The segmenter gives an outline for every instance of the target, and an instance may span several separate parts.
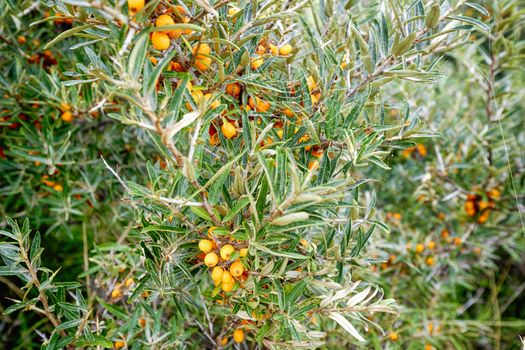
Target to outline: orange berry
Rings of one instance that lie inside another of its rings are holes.
[[[230,284],[234,283],[234,279],[232,275],[229,271],[223,271],[223,273],[221,277],[221,282],[224,284]]]
[[[59,184],[55,184],[57,185],[54,185],[53,189],[58,192],[62,192],[63,191],[63,187]]]
[[[244,257],[248,254],[248,250],[247,248],[244,248],[240,249],[239,253],[240,257]]]
[[[285,44],[279,48],[279,54],[283,56],[287,56],[288,55],[292,52],[293,48],[290,44]]]
[[[216,253],[211,252],[207,254],[206,255],[204,261],[205,265],[209,267],[213,267],[217,265],[219,258]]]
[[[113,345],[114,345],[114,349],[120,349],[125,347],[125,342],[123,341],[115,341]]]
[[[434,258],[432,257],[427,257],[427,259],[425,261],[426,265],[430,266],[434,265]]]
[[[171,16],[167,14],[163,14],[159,16],[158,16],[155,23],[156,27],[161,27],[166,26],[173,25],[176,23],[175,22]],[[163,32],[167,34],[171,33],[171,31],[170,31]]]
[[[134,280],[133,278],[129,278],[125,280],[125,287],[129,288],[133,283],[134,285]]]
[[[221,127],[221,130],[223,134],[226,138],[230,139],[236,136],[237,131],[234,125],[226,120],[225,119]]]
[[[454,245],[459,246],[462,244],[462,239],[459,237],[455,237],[453,241]]]
[[[432,250],[435,249],[436,245],[437,244],[433,241],[429,241],[427,244],[428,249]]]
[[[219,266],[215,266],[212,271],[211,274],[211,276],[212,280],[217,281],[222,281],[222,277],[224,270]]]
[[[196,59],[202,59],[208,57],[205,55],[209,55],[211,52],[211,48],[208,44],[204,43],[199,44],[201,45],[197,44],[193,47],[193,52],[195,56],[196,54]]]
[[[231,83],[226,86],[226,93],[234,97],[239,97],[239,96],[241,92],[241,87],[239,83]]]
[[[224,292],[230,292],[232,291],[235,284],[235,282],[231,282],[233,283],[223,283],[222,282],[221,287]]]
[[[252,70],[256,70],[264,63],[264,59],[262,58],[257,58],[252,60],[251,65]]]
[[[17,40],[19,44],[25,44],[27,40],[25,37],[26,36],[18,36]]]
[[[416,253],[422,253],[424,251],[425,247],[423,244],[419,243],[420,244],[417,244],[415,249]]]
[[[165,33],[161,32],[153,32],[151,35],[151,40],[153,45],[155,49],[162,51],[168,49],[171,43],[169,36]]]
[[[271,104],[269,102],[263,101],[257,97],[254,98],[250,96],[248,100],[248,102],[251,108],[258,112],[266,112],[271,108]]]
[[[194,66],[200,71],[205,71],[210,68],[210,67],[212,63],[212,59],[209,57],[201,57],[203,58],[196,59],[194,63]]]
[[[230,260],[231,255],[235,250],[235,248],[230,244],[225,244],[220,250],[220,255],[223,260]]]
[[[278,56],[279,54],[279,50],[277,46],[272,44],[269,44],[269,49],[271,54],[275,56]]]
[[[230,265],[230,274],[237,278],[241,276],[244,272],[245,269],[243,264],[239,261],[236,261]]]
[[[205,253],[209,253],[213,248],[213,243],[211,240],[203,239],[199,241],[198,246],[201,251]]]
[[[62,113],[61,118],[64,121],[70,123],[68,122],[72,122],[73,118],[73,114],[70,111],[66,111]]]
[[[395,332],[390,332],[388,336],[391,341],[397,341],[399,339],[399,335]]]
[[[139,326],[142,328],[144,328],[146,325],[146,319],[144,318],[140,318],[138,321]]]
[[[319,166],[319,161],[317,160],[311,160],[308,165],[308,169],[311,170],[316,170]]]
[[[115,287],[112,291],[111,293],[111,297],[114,299],[115,299],[119,298],[122,294],[120,289],[119,287]]]
[[[61,102],[60,105],[60,109],[64,111],[69,111],[71,108],[71,106],[65,102]]]
[[[129,0],[127,1],[129,10],[133,12],[137,12],[143,9],[145,5],[145,0]]]
[[[244,331],[241,329],[236,329],[233,334],[234,341],[237,343],[239,343],[243,342],[245,338]]]

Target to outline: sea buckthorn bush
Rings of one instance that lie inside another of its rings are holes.
[[[223,349],[494,348],[517,346],[524,316],[518,302],[523,301],[523,174],[522,90],[523,12],[517,0],[490,4],[461,1],[253,1],[249,2],[160,0],[88,1],[5,2],[1,7],[2,90],[0,160],[2,226],[1,231],[2,334],[0,342],[7,348]]]

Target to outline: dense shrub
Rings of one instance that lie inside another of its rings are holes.
[[[2,5],[2,111],[0,151],[2,231],[0,278],[2,289],[2,342],[6,348],[250,348],[407,348],[414,349],[517,348],[523,321],[524,232],[523,227],[523,71],[519,65],[523,49],[523,11],[516,0],[490,4],[454,2],[376,2],[304,1],[231,3],[223,1],[82,1],[6,2]]]

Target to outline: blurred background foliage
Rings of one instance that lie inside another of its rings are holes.
[[[363,251],[366,260],[355,267],[354,276],[381,287],[386,298],[394,298],[400,306],[398,318],[378,316],[369,321],[381,323],[387,334],[372,329],[363,335],[367,341],[365,348],[452,349],[519,349],[525,325],[525,244],[523,220],[525,184],[523,151],[525,142],[524,95],[524,2],[519,0],[478,2],[467,8],[465,15],[487,25],[491,31],[476,30],[454,44],[454,48],[435,63],[442,75],[427,77],[433,84],[424,86],[405,80],[394,80],[380,91],[382,106],[370,101],[364,106],[363,115],[376,117],[379,108],[387,123],[408,116],[422,125],[426,135],[403,147],[397,146],[384,161],[391,170],[376,167],[357,170],[362,177],[377,179],[363,190],[368,198],[375,196],[378,216],[389,226],[390,232],[375,230]],[[107,115],[129,113],[118,103],[105,107],[103,112],[91,112],[105,91],[99,84],[64,86],[61,82],[71,79],[79,64],[90,65],[82,44],[91,39],[95,45],[101,32],[83,37],[67,38],[46,50],[43,46],[74,25],[73,20],[55,15],[57,8],[65,5],[58,1],[7,1],[0,3],[1,102],[0,117],[0,199],[1,230],[8,230],[7,217],[21,221],[30,217],[32,228],[41,232],[44,264],[52,271],[62,268],[56,280],[81,282],[88,305],[110,299],[108,286],[133,274],[134,267],[141,264],[136,245],[142,238],[138,228],[144,225],[143,208],[127,198],[122,187],[104,165],[101,156],[129,181],[144,185],[148,161],[159,169],[165,168],[165,160],[145,131],[125,125]],[[15,349],[37,348],[50,324],[37,313],[17,311],[0,317],[0,347]],[[338,2],[312,2],[313,9],[322,9],[317,16],[304,12],[304,21],[321,32],[339,29],[345,34],[332,15],[336,8],[344,8],[365,24],[382,8],[390,6],[409,7],[411,3],[402,1]],[[0,276],[1,292],[0,307],[2,312],[24,293],[11,277]],[[159,323],[162,314],[143,305],[136,309],[124,304],[124,312],[135,321],[143,308]],[[286,37],[306,47],[308,39],[300,37],[303,27],[280,28]],[[106,305],[96,316],[104,317],[109,313],[122,319],[122,310]],[[337,348],[354,342],[332,336],[325,347]],[[71,106],[76,121],[70,123],[63,120],[64,103]],[[106,46],[102,46],[101,57],[116,55]],[[304,66],[315,72],[315,62],[306,62]],[[114,41],[123,42],[125,37],[114,37]]]

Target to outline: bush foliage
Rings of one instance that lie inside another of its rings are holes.
[[[1,296],[0,344],[6,348],[261,349],[315,348],[518,349],[525,326],[523,193],[524,97],[523,80],[523,4],[518,0],[491,2],[443,1],[195,1],[144,0],[112,1],[22,1],[3,1],[0,30],[2,108],[0,126]]]

